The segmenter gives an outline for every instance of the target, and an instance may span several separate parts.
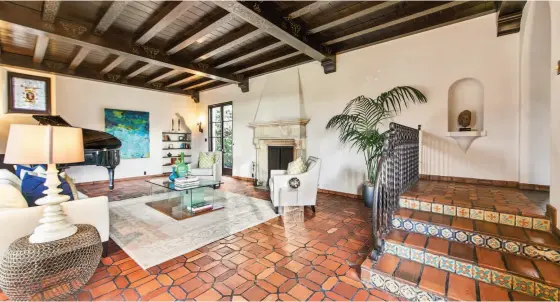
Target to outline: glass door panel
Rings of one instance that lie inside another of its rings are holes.
[[[222,152],[222,174],[227,175],[232,175],[233,159],[233,108],[231,103],[224,103],[215,105],[209,107],[209,112],[210,116],[209,120],[210,132],[210,137],[209,150]]]

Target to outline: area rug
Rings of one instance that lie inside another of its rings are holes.
[[[267,221],[278,216],[273,210],[271,202],[225,191],[215,191],[215,204],[224,205],[224,209],[183,220],[176,220],[150,207],[145,203],[166,199],[172,196],[178,196],[178,192],[164,193],[126,200],[110,202],[110,237],[134,260],[144,269],[154,266],[236,233]]]

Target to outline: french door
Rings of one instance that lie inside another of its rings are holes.
[[[233,113],[232,102],[228,102],[209,106],[209,134],[210,132],[209,147],[209,151],[218,151],[222,152],[222,175],[232,175],[233,159]]]

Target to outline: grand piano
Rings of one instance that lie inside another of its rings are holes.
[[[114,136],[105,132],[82,128],[84,145],[84,154],[85,162],[59,165],[59,170],[73,166],[81,166],[92,165],[101,166],[107,168],[109,176],[109,187],[112,191],[114,187],[114,169],[120,162],[120,148],[122,144],[120,140]],[[35,120],[36,120],[42,125],[60,126],[73,127],[60,116],[32,115]]]

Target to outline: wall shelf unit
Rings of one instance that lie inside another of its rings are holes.
[[[172,169],[171,168],[173,165],[171,161],[173,159],[180,158],[181,151],[185,154],[185,162],[190,164],[191,160],[191,141],[192,133],[183,131],[179,132],[169,131],[163,131],[161,135],[162,145],[162,173],[170,173]],[[184,137],[184,140],[179,138]],[[169,153],[172,156],[168,156]]]

